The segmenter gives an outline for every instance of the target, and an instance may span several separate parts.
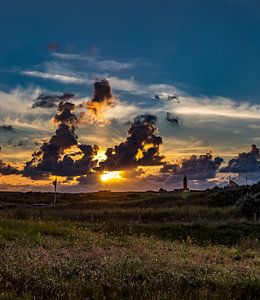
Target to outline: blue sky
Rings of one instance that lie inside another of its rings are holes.
[[[17,83],[17,78],[4,71],[14,67],[25,68],[43,63],[48,57],[47,45],[54,42],[60,44],[62,50],[69,46],[77,52],[83,53],[89,51],[94,45],[100,49],[100,54],[106,57],[120,60],[139,59],[156,66],[151,70],[143,69],[133,74],[139,79],[146,82],[165,81],[174,84],[178,84],[193,94],[216,95],[240,99],[248,99],[256,102],[260,94],[259,74],[260,64],[259,54],[260,40],[260,5],[258,1],[247,0],[194,1],[145,1],[56,1],[15,1],[11,0],[1,3],[0,22],[0,34],[1,42],[0,51],[1,83],[6,89],[11,87]],[[29,83],[20,79],[19,83],[24,84]]]
[[[12,124],[17,130],[14,140],[24,140],[18,156],[15,143],[10,141],[10,136],[5,132],[0,132],[0,140],[2,147],[2,156],[11,162],[28,160],[31,154],[39,145],[34,143],[48,138],[55,129],[49,123],[56,110],[31,110],[31,105],[40,93],[54,93],[71,92],[76,93],[78,101],[91,96],[94,77],[107,77],[119,102],[117,109],[109,113],[122,122],[118,125],[109,127],[83,126],[78,129],[82,141],[90,143],[100,143],[108,147],[125,139],[127,128],[124,121],[132,119],[138,112],[158,114],[160,132],[164,140],[163,150],[170,162],[180,155],[202,154],[209,150],[227,159],[259,142],[260,114],[259,98],[260,94],[260,2],[255,0],[181,1],[156,0],[128,1],[48,0],[42,1],[22,0],[10,0],[1,2],[0,21],[0,124]],[[179,128],[170,128],[165,121],[165,114],[168,111],[179,116],[184,124]],[[178,93],[181,100],[180,105],[163,100],[159,103],[153,98],[156,93],[163,95]]]

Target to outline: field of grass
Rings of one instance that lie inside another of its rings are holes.
[[[50,206],[52,195],[39,193],[0,193],[0,202],[2,206],[0,213],[0,299],[260,299],[260,221],[255,222],[251,215],[244,215],[235,204],[236,199],[243,195],[244,191],[212,191],[180,193],[114,193],[104,192],[88,194],[59,194],[57,207]],[[33,208],[32,203],[47,203],[45,208]]]

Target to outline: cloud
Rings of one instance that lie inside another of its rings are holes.
[[[214,178],[219,168],[223,161],[224,160],[220,157],[213,158],[212,154],[209,152],[204,155],[192,155],[190,158],[182,160],[180,165],[176,164],[171,164],[165,163],[163,167],[160,171],[161,173],[165,174],[178,175],[182,175],[187,174],[188,177],[194,180],[203,179]]]
[[[162,97],[163,99],[168,100],[168,96],[171,95],[185,94],[184,91],[179,90],[176,86],[162,83],[157,83],[153,84],[149,84],[145,86],[145,90],[148,92],[153,93],[160,93],[165,97]]]
[[[65,101],[60,101],[54,121],[57,125],[56,133],[50,138],[49,142],[44,143],[39,150],[34,152],[30,161],[26,163],[24,170],[24,175],[37,179],[41,179],[49,174],[64,176],[75,176],[90,173],[96,165],[97,161],[93,159],[97,153],[98,147],[96,146],[85,145],[79,144],[77,135],[76,135],[75,130],[79,121],[77,117],[74,113],[75,108],[75,104]]]
[[[162,165],[162,161],[164,157],[159,154],[159,148],[162,143],[162,139],[157,133],[157,129],[156,125],[157,117],[153,115],[147,114],[137,116],[131,124],[126,141],[118,145],[113,148],[107,148],[106,153],[107,159],[101,162],[100,161],[99,169],[104,170],[119,170],[131,168],[134,168],[138,166],[147,166]]]
[[[224,158],[240,151],[236,148],[257,140],[260,117],[260,105],[256,105],[245,102],[237,102],[236,100],[220,97],[193,96],[179,89],[173,85],[160,83],[151,84],[139,82],[135,77],[114,75],[112,71],[106,78],[113,88],[113,92],[117,95],[117,105],[108,105],[102,113],[102,119],[109,121],[101,134],[91,125],[82,125],[80,131],[87,144],[90,137],[92,144],[102,139],[102,145],[114,150],[122,144],[128,142],[121,143],[123,136],[122,132],[125,128],[125,123],[136,115],[155,114],[158,118],[159,124],[164,136],[163,150],[173,162],[177,155],[189,155],[193,153],[205,153],[209,148],[221,153]],[[71,83],[81,85],[83,89],[92,84],[95,76],[82,72],[75,72],[66,61],[75,60],[82,62],[78,57],[58,58],[66,62],[46,63],[41,71],[26,71],[28,76],[41,76],[45,74],[43,78],[57,81],[66,84]],[[29,101],[21,101],[22,118],[17,112],[16,118],[19,126],[24,119],[27,126],[45,127],[49,129],[49,125],[43,125],[43,118],[38,108],[39,118],[36,123],[36,115],[37,107],[33,110],[36,114],[32,116],[28,115],[28,105],[33,97],[29,96]],[[184,121],[183,126],[174,131],[167,125],[177,123],[175,115],[179,117]],[[173,101],[167,101],[169,95],[179,95],[180,103]],[[162,94],[165,101],[155,101],[154,97],[156,93]],[[216,174],[213,167],[211,171],[205,171],[202,178]],[[198,164],[202,168],[202,163],[197,162],[201,156],[197,155],[194,165]],[[3,124],[11,124],[16,127],[16,123],[10,122],[5,118]],[[45,114],[47,110],[42,110],[46,116],[46,120],[50,120],[50,115]],[[162,172],[158,180],[164,181]],[[108,169],[116,167],[109,163]],[[34,120],[33,125],[29,123],[30,118]],[[178,172],[182,172],[183,170],[175,166]],[[168,112],[167,124],[164,119]],[[199,176],[192,171],[194,178]],[[89,98],[85,98],[86,102],[91,101]],[[121,160],[118,153],[116,159]],[[33,75],[27,72],[37,72]],[[211,165],[210,159],[207,164]],[[112,148],[114,144],[118,146]],[[7,117],[14,114],[10,113]]]
[[[237,158],[234,158],[229,161],[228,166],[221,169],[221,172],[243,173],[259,172],[260,171],[259,150],[256,146],[257,145],[252,145],[252,147],[251,151],[247,152],[240,153]]]
[[[92,76],[87,76],[87,74],[79,74],[81,75],[75,74],[67,74],[55,72],[54,71],[48,72],[37,71],[33,70],[32,70],[20,72],[24,75],[31,77],[36,77],[49,80],[52,80],[66,84],[90,85],[94,84],[93,83],[93,79],[89,78]],[[127,92],[131,92],[136,94],[141,92],[142,94],[146,91],[143,91],[141,87],[135,82],[133,78],[127,79],[122,79],[118,77],[114,76],[102,76],[102,75],[98,77],[106,77],[108,81],[112,84],[113,88],[117,90]]]
[[[40,113],[38,108],[31,109],[32,104],[38,95],[42,93],[42,90],[38,88],[31,88],[23,89],[19,87],[15,89],[7,93],[7,92],[0,91],[0,122],[3,124],[8,124],[17,129],[34,130],[41,131],[41,132],[50,130],[50,124],[49,122],[51,118],[53,113],[42,109]]]
[[[182,115],[186,117],[193,116],[197,117],[201,115],[204,119],[221,118],[229,119],[260,120],[260,105],[256,105],[245,102],[239,104],[235,101],[227,98],[217,97],[208,98],[203,96],[199,98],[188,95],[174,86],[165,84],[145,84],[139,83],[132,77],[127,79],[114,76],[105,76],[110,83],[114,90],[124,92],[135,95],[139,95],[148,99],[154,99],[154,93],[178,94],[181,103],[178,103],[170,101],[162,101],[156,110],[163,110],[173,114]],[[88,75],[71,73],[71,75],[54,72],[24,71],[22,71],[24,75],[50,79],[64,83],[91,85],[93,81]],[[151,102],[150,105],[155,106],[156,103]]]
[[[100,70],[109,71],[121,71],[131,69],[135,67],[137,63],[133,61],[129,62],[121,62],[114,60],[106,60],[99,58],[91,56],[81,55],[77,54],[59,53],[53,53],[52,55],[56,58],[62,59],[65,60],[74,60],[82,62],[85,62],[92,67],[96,68]]]
[[[18,88],[13,90],[8,93],[1,91],[0,92],[0,99],[1,97],[0,106],[0,117],[3,117],[3,115],[8,116],[12,114],[17,113],[23,114],[28,112],[27,107],[28,100],[33,100],[33,98],[41,91],[38,89],[32,89],[30,88],[26,90],[20,89],[22,88]]]
[[[167,122],[168,122],[174,127],[178,126],[182,123],[181,122],[177,116],[173,116],[171,113],[167,112],[166,117],[167,118],[165,118]]]
[[[241,103],[239,104],[235,101],[225,98],[218,97],[210,98],[199,98],[182,96],[181,99],[181,104],[177,105],[173,103],[166,103],[165,106],[171,112],[173,111],[178,114],[188,117],[193,115],[198,116],[202,116],[206,118],[210,118],[213,116],[224,118],[241,119],[260,119],[260,105],[253,105],[249,103]]]
[[[115,89],[121,91],[128,92],[136,94],[139,92],[144,93],[144,92],[140,86],[134,79],[133,77],[129,79],[124,79],[114,76],[109,76],[105,78],[107,78],[113,87],[113,89]]]
[[[11,125],[2,125],[1,127],[0,125],[0,130],[7,131],[5,132],[10,132],[14,133],[15,131],[14,127]]]
[[[44,72],[32,70],[30,71],[22,71],[21,73],[24,75],[32,77],[37,77],[39,78],[52,80],[57,81],[63,83],[82,84],[90,84],[90,80],[85,78],[82,78],[77,76],[61,74]]]
[[[84,107],[87,111],[81,112],[80,121],[92,124],[94,123],[102,126],[103,125],[111,123],[111,120],[104,118],[104,114],[107,109],[115,107],[117,103],[115,98],[112,93],[112,89],[111,88],[108,80],[105,79],[95,80],[94,87],[93,96],[91,101],[84,101],[79,107]]]
[[[133,66],[133,61],[121,63],[115,60],[103,60],[99,58],[77,54],[59,53],[53,53],[52,56],[60,60],[45,63],[43,67],[44,71],[34,70],[24,70],[21,74],[57,81],[66,84],[92,85],[93,81],[93,77],[104,77],[109,81],[114,90],[125,93],[142,96],[146,101],[150,100],[150,105],[155,106],[160,105],[160,108],[172,114],[182,115],[187,117],[192,116],[201,116],[206,119],[218,118],[251,120],[250,119],[260,120],[260,105],[255,105],[245,102],[239,104],[234,100],[221,97],[207,97],[205,96],[195,97],[180,89],[173,85],[162,83],[154,83],[148,84],[137,81],[134,77],[126,78],[113,75],[113,71]],[[75,66],[69,63],[71,61],[85,61],[93,64],[94,72],[87,74],[81,65]],[[159,104],[153,101],[156,93],[164,96],[161,100],[167,100],[169,95],[177,95],[181,103],[176,103],[176,101],[163,101]],[[96,71],[101,70],[103,65],[104,72],[106,68],[110,69],[110,74],[97,74]],[[74,71],[76,69],[82,72]]]
[[[75,97],[76,96],[72,93],[62,93],[64,94],[56,95],[48,95],[40,94],[36,99],[32,106],[32,108],[40,107],[41,108],[52,108],[57,107],[56,103],[62,101],[66,101],[70,99]]]
[[[47,46],[47,49],[50,51],[56,51],[62,46],[60,44],[56,42],[51,42],[53,43],[49,43]]]
[[[21,172],[16,168],[7,163],[6,163],[1,160],[0,161],[0,173],[1,175],[5,175],[20,174]],[[0,153],[2,149],[0,146]]]
[[[7,163],[4,163],[1,159],[0,162],[0,174],[3,175],[21,174],[21,172],[19,170]]]

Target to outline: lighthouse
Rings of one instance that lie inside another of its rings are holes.
[[[186,173],[185,174],[183,178],[183,186],[182,188],[174,189],[174,192],[188,192],[190,191],[188,187],[188,179]]]
[[[189,190],[188,187],[188,181],[187,176],[185,173],[183,180],[183,190],[185,191]]]

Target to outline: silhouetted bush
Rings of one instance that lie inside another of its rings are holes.
[[[218,190],[212,190],[210,194],[207,196],[209,205],[213,207],[221,207],[237,205],[235,204],[244,196],[250,193],[255,194],[260,192],[260,184],[254,184],[256,185],[248,186],[244,186],[233,188],[229,188]]]
[[[246,215],[250,215],[255,212],[256,212],[257,208],[259,211],[260,207],[260,194],[259,192],[255,194],[251,193],[249,193],[245,195],[240,198],[236,205],[240,208],[241,212]]]

